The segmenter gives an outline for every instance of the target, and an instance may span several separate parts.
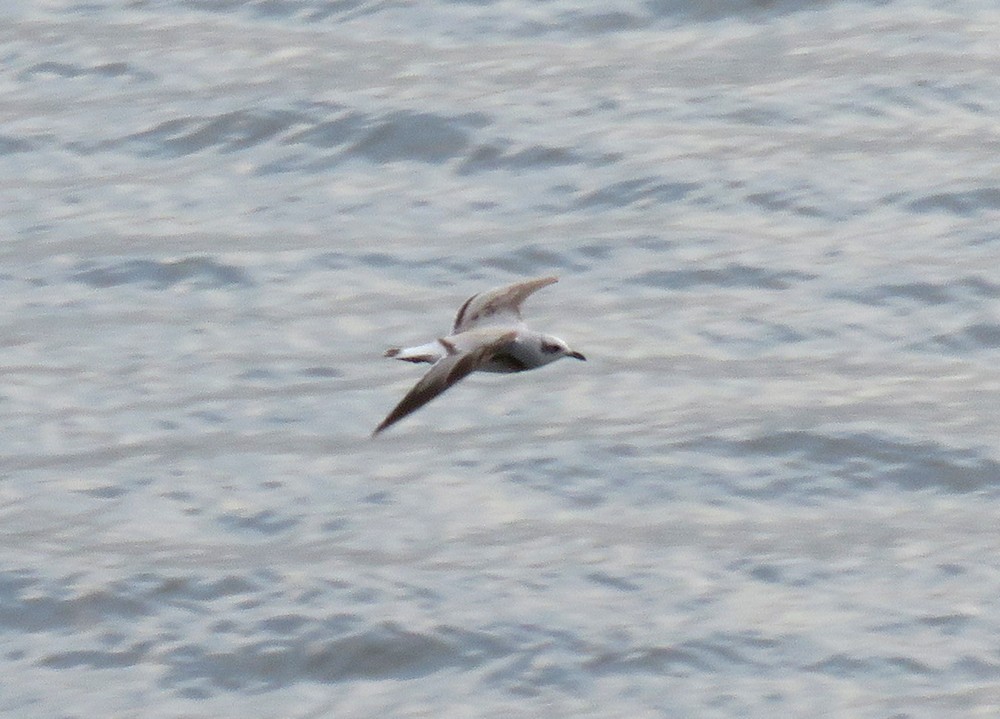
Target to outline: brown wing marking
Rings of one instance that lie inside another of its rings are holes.
[[[374,431],[372,437],[427,403],[487,362],[497,353],[516,338],[517,333],[511,330],[488,344],[465,353],[450,354],[437,362],[431,368],[403,398]]]
[[[551,276],[534,279],[510,285],[474,295],[467,300],[459,310],[456,316],[452,332],[454,334],[468,329],[478,321],[506,310],[520,318],[520,306],[529,295],[542,288],[558,281],[557,277]]]
[[[455,333],[462,324],[468,307],[479,295],[478,293],[469,297],[460,308],[453,324],[453,333]]]

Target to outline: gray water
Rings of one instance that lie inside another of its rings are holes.
[[[1000,373],[1000,12],[991,0],[963,2],[336,2],[316,0],[160,0],[152,2],[21,0],[0,9],[0,631],[0,713],[13,717],[996,717],[1000,711]],[[381,358],[385,346],[423,343],[446,332],[461,301],[482,289],[549,273],[562,278],[527,301],[526,317],[589,356],[516,376],[476,375],[373,441],[370,432],[420,375],[420,368]]]

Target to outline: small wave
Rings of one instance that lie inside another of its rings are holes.
[[[586,575],[589,580],[597,584],[621,591],[626,591],[628,592],[637,591],[641,588],[636,584],[624,578],[611,575],[605,572],[595,571]]]
[[[208,602],[227,597],[238,597],[244,595],[252,595],[260,591],[263,584],[259,578],[250,578],[238,575],[228,575],[211,579],[183,576],[176,576],[153,574],[144,574],[138,576],[132,584],[134,593],[149,597],[159,603],[184,603],[192,601]]]
[[[222,13],[230,15],[235,11],[242,10],[258,17],[273,19],[289,19],[298,18],[310,23],[332,18],[341,22],[377,13],[388,8],[392,9],[397,3],[368,0],[339,0],[332,2],[325,0],[202,0],[185,4],[195,10]]]
[[[576,206],[581,209],[605,207],[624,207],[642,201],[654,201],[658,203],[671,203],[680,201],[700,186],[696,184],[683,182],[663,182],[653,178],[645,178],[619,182],[605,188],[586,194],[577,201]]]
[[[285,144],[305,144],[315,147],[327,149],[344,146],[365,129],[369,120],[364,114],[355,112],[347,112],[335,118],[321,121],[293,134],[285,139]]]
[[[302,116],[294,123],[304,125],[282,139],[283,144],[290,147],[301,145],[333,151],[319,157],[314,151],[305,156],[283,157],[267,163],[260,168],[263,174],[302,170],[323,171],[337,164],[349,156],[377,163],[414,162],[440,164],[466,154],[472,142],[470,130],[490,123],[481,113],[470,113],[452,116],[423,112],[399,111],[377,116],[356,112],[346,112],[340,107],[326,108],[318,106],[327,113],[333,112],[336,116],[319,119]]]
[[[803,202],[791,193],[767,192],[748,194],[745,199],[752,204],[762,209],[773,212],[788,212],[799,216],[810,217],[814,218],[828,216],[829,212],[814,205]]]
[[[640,672],[667,675],[686,674],[693,670],[700,672],[713,672],[735,667],[760,669],[770,664],[771,659],[765,656],[777,646],[777,641],[749,633],[719,633],[705,639],[686,641],[673,646],[634,648],[626,653],[616,652],[603,653],[587,662],[587,668],[597,675],[610,674],[629,674]]]
[[[969,625],[973,617],[967,614],[957,613],[950,613],[948,614],[934,614],[921,617],[916,620],[917,624],[939,630],[946,635],[956,635]]]
[[[994,211],[1000,209],[1000,188],[992,187],[961,192],[939,193],[920,198],[909,203],[908,208],[914,211],[922,213],[943,212],[961,216],[972,216],[984,211]]]
[[[815,275],[790,270],[776,271],[758,267],[740,264],[730,264],[722,268],[710,269],[701,268],[688,270],[653,270],[632,278],[639,284],[665,289],[682,290],[708,285],[722,287],[749,287],[776,290],[785,290],[798,283],[815,279]]]
[[[1000,296],[1000,285],[977,276],[971,276],[943,282],[914,281],[881,284],[855,291],[839,291],[832,293],[831,297],[867,305],[886,305],[895,302],[914,302],[931,306],[969,299],[975,300],[983,298],[992,299]]]
[[[79,271],[72,276],[74,280],[100,289],[127,284],[137,284],[165,288],[187,281],[199,288],[215,288],[225,286],[250,284],[250,280],[242,269],[231,265],[222,264],[208,257],[190,257],[174,261],[163,261],[131,259],[99,267],[90,268]]]
[[[616,10],[603,11],[599,9],[595,12],[578,12],[568,13],[562,16],[562,24],[564,28],[570,28],[584,35],[626,31],[633,29],[638,29],[648,25],[647,20],[638,14]]]
[[[897,300],[911,300],[930,305],[944,304],[953,300],[954,298],[949,288],[940,284],[924,282],[903,283],[879,285],[865,291],[849,294],[837,294],[837,296],[864,304],[879,305],[884,304]]]
[[[165,658],[168,669],[163,683],[182,687],[193,682],[210,681],[214,686],[226,690],[284,686],[302,681],[337,682],[355,679],[409,679],[427,675],[449,667],[465,667],[480,663],[499,649],[492,637],[466,631],[439,629],[427,634],[409,631],[390,623],[360,628],[345,628],[344,624],[355,625],[358,621],[348,617],[336,617],[332,623],[312,620],[290,623],[298,629],[297,634],[249,642],[230,651],[212,652],[201,646],[187,645],[169,653]]]
[[[259,167],[262,174],[303,170],[324,170],[350,156],[376,163],[411,162],[438,164],[464,157],[456,172],[465,175],[494,170],[518,171],[580,164],[591,165],[607,163],[613,156],[586,157],[567,147],[537,145],[515,148],[505,141],[474,145],[472,130],[490,125],[490,119],[481,113],[449,115],[403,110],[375,116],[334,106],[310,106],[305,109],[242,109],[216,115],[183,117],[166,120],[149,129],[89,147],[77,142],[72,147],[83,153],[106,150],[122,143],[139,147],[146,156],[180,157],[211,149],[226,153],[249,149],[270,142],[289,149]],[[576,203],[581,207],[622,206],[644,200],[675,202],[699,186],[689,183],[667,183],[649,178],[624,182],[587,194]],[[306,155],[289,153],[295,146],[314,148]],[[317,157],[315,149],[332,151]],[[11,149],[28,149],[19,144],[12,144]]]
[[[568,148],[537,145],[514,151],[500,145],[485,145],[474,149],[462,163],[458,170],[459,174],[468,175],[483,171],[508,170],[527,170],[588,163],[587,159]]]
[[[124,140],[147,148],[147,154],[156,156],[179,157],[215,147],[222,152],[230,152],[256,146],[306,121],[306,117],[298,112],[287,110],[239,110],[213,116],[177,118],[165,121],[148,130],[128,136]]]
[[[84,667],[96,669],[110,669],[136,666],[144,661],[152,648],[152,642],[142,642],[120,651],[116,651],[108,649],[94,650],[79,650],[64,652],[48,655],[41,660],[41,665],[52,669],[65,669],[79,667]]]
[[[430,163],[440,163],[461,155],[470,143],[469,133],[462,127],[466,120],[459,118],[452,118],[429,113],[396,112],[382,119],[373,127],[367,130],[362,138],[349,148],[348,152],[375,162],[390,162],[407,160]]]
[[[963,278],[957,285],[974,296],[986,298],[996,298],[1000,297],[1000,284],[982,278],[977,276]]]
[[[754,439],[732,441],[717,438],[709,441],[715,450],[738,456],[756,455],[795,458],[827,469],[822,471],[855,485],[870,486],[885,482],[912,489],[935,488],[952,492],[967,492],[1000,486],[1000,462],[971,450],[949,448],[933,442],[909,442],[869,433],[839,435],[805,431],[774,432]]]
[[[0,135],[0,155],[10,155],[22,152],[26,152],[35,149],[31,142],[23,139],[6,135]]]
[[[936,670],[914,659],[901,656],[888,656],[856,657],[838,653],[814,664],[805,666],[804,670],[843,678],[848,677],[862,677],[866,679],[877,677],[889,679],[902,676],[937,674]]]
[[[344,373],[340,370],[330,367],[317,366],[315,367],[309,367],[304,369],[299,372],[300,375],[311,379],[329,379],[342,377]]]
[[[284,517],[271,510],[263,510],[255,513],[230,512],[220,515],[217,520],[228,529],[235,530],[250,531],[264,535],[273,535],[292,528],[301,522],[301,517]]]
[[[117,585],[112,585],[109,589],[78,594],[74,590],[74,579],[61,581],[54,587],[29,572],[0,572],[0,626],[20,632],[50,631],[76,628],[82,619],[89,623],[106,619],[131,619],[148,614],[150,610],[145,598],[136,596]]]
[[[1000,348],[1000,324],[996,323],[983,322],[971,324],[956,332],[938,335],[933,338],[932,344],[937,347],[944,347],[954,351],[974,351],[986,349],[995,349]]]
[[[92,77],[109,78],[130,77],[134,79],[147,80],[153,76],[149,73],[135,68],[129,64],[122,62],[107,63],[90,66],[62,62],[46,61],[31,66],[20,72],[18,76],[18,80],[33,80],[39,75],[51,75],[68,79],[91,76]]]
[[[647,0],[646,5],[648,9],[654,16],[673,17],[689,21],[713,21],[731,18],[756,18],[766,19],[776,15],[787,14],[815,9],[816,5],[825,5],[824,0],[808,0],[804,2],[791,0],[710,0],[692,3],[685,0]]]
[[[537,244],[530,244],[490,257],[482,258],[481,266],[501,269],[513,274],[527,276],[537,273],[584,270],[585,266],[573,257],[573,253],[565,252],[558,252]]]
[[[128,493],[129,490],[117,485],[109,484],[81,490],[80,493],[96,499],[116,499]]]

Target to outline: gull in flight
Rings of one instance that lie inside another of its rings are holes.
[[[431,368],[403,398],[374,431],[372,437],[421,407],[474,371],[512,373],[538,368],[564,357],[586,360],[582,354],[571,349],[563,340],[528,328],[521,319],[520,306],[530,294],[557,281],[557,277],[543,277],[514,284],[473,295],[459,309],[450,335],[429,343],[409,348],[390,348],[384,356],[415,363],[431,363]]]

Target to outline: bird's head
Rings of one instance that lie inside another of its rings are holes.
[[[546,336],[541,339],[539,348],[542,356],[548,363],[564,357],[571,357],[585,362],[586,357],[579,352],[573,350],[562,340],[558,338],[550,336]]]

